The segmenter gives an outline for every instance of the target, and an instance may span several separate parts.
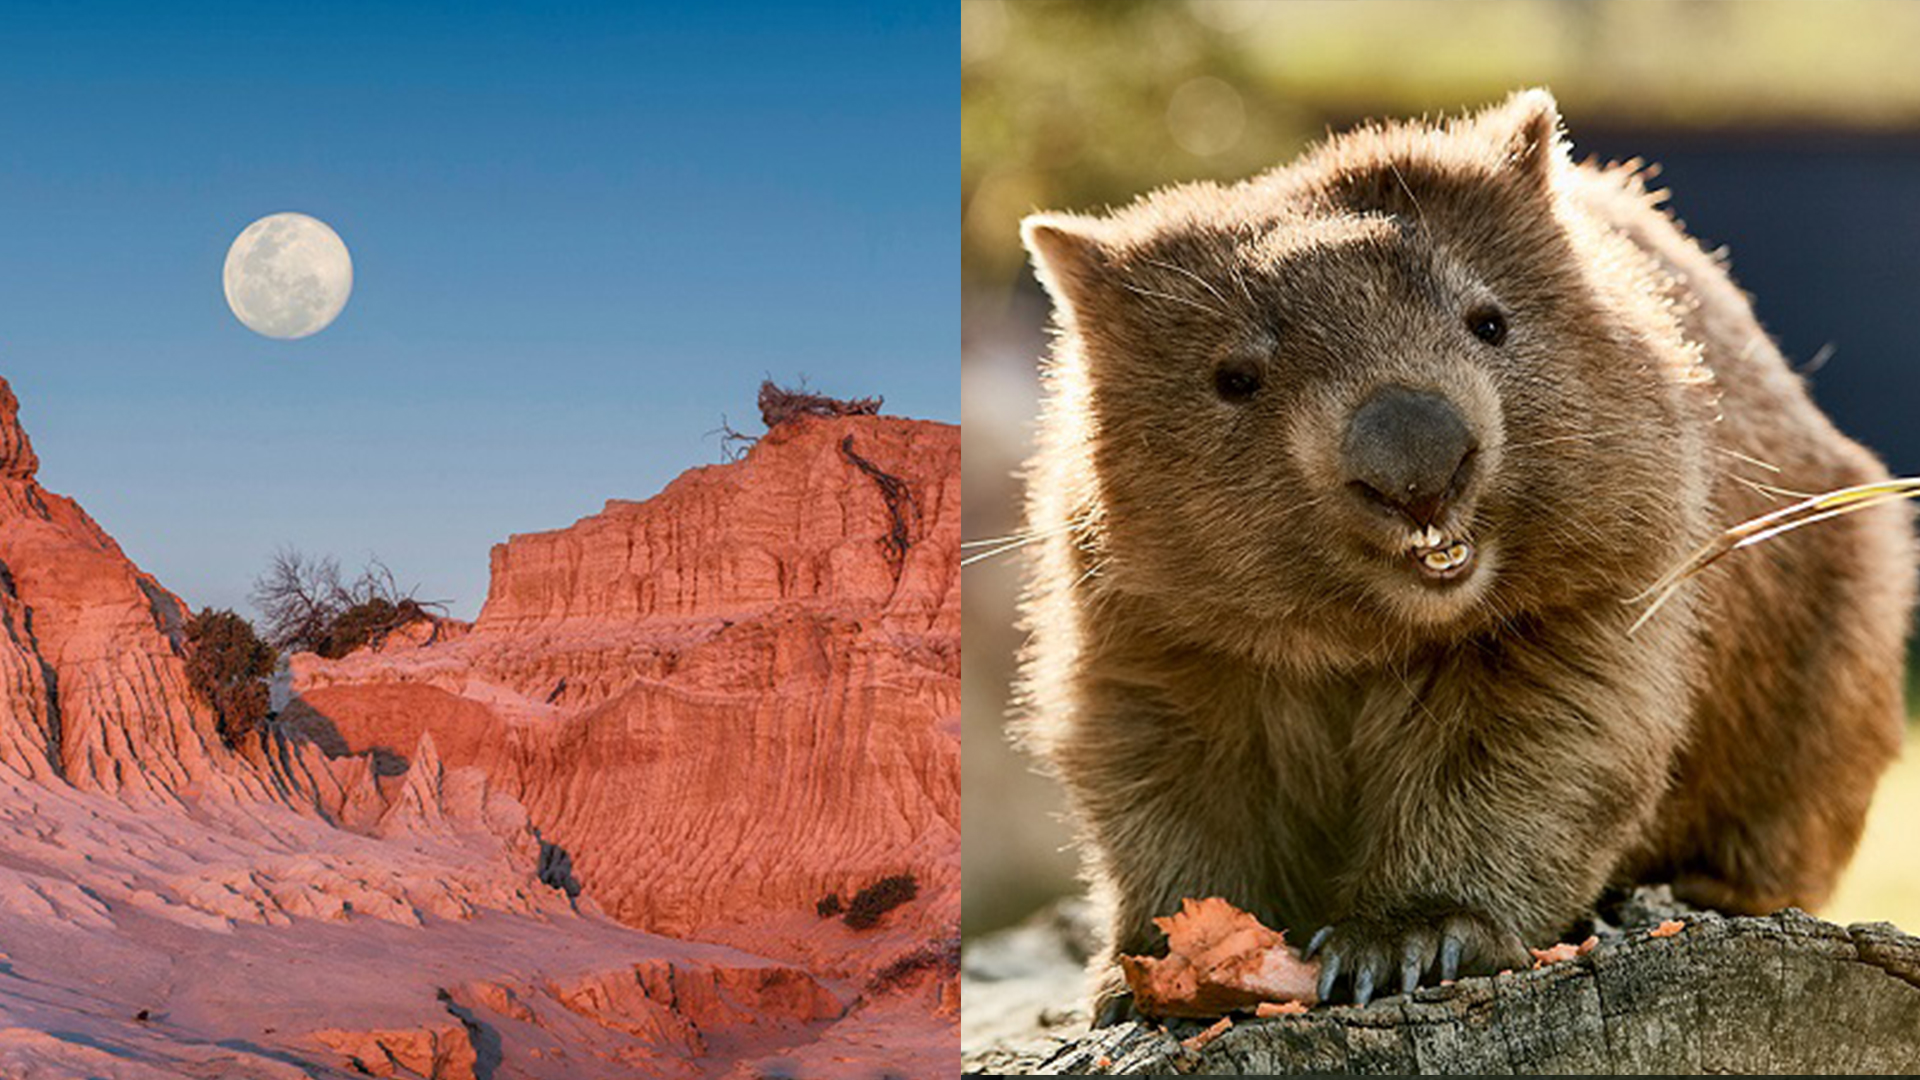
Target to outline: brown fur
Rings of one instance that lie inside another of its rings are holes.
[[[1030,529],[1043,543],[1028,602],[1024,737],[1066,784],[1096,895],[1110,908],[1113,952],[1144,953],[1160,946],[1150,922],[1187,898],[1220,895],[1299,936],[1331,923],[1325,954],[1371,985],[1436,972],[1439,943],[1457,937],[1467,969],[1513,962],[1518,944],[1556,941],[1608,885],[1671,879],[1692,899],[1738,912],[1820,904],[1853,851],[1874,784],[1900,743],[1904,641],[1915,582],[1908,515],[1892,507],[1854,514],[1740,553],[1694,583],[1634,635],[1635,597],[1722,528],[1777,506],[1749,480],[1812,493],[1885,477],[1883,467],[1818,412],[1722,268],[1661,211],[1632,167],[1602,169],[1568,162],[1552,97],[1533,90],[1458,123],[1374,126],[1335,138],[1291,166],[1233,185],[1191,184],[1157,192],[1107,216],[1035,215],[1023,232],[1058,312],[1040,449],[1029,473]],[[1477,435],[1474,482],[1447,516],[1448,532],[1473,538],[1480,563],[1459,588],[1427,588],[1394,556],[1403,536],[1343,487],[1338,456],[1342,426],[1358,402],[1386,382],[1447,395]],[[1259,393],[1240,404],[1215,394],[1214,371],[1228,363],[1258,373]],[[1511,331],[1498,347],[1468,333],[1465,313],[1490,305],[1506,314]]]

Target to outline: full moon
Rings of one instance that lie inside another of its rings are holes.
[[[277,339],[296,339],[311,335],[329,326],[344,308],[352,288],[352,263],[346,246],[334,230],[321,221],[302,213],[282,212],[253,221],[233,242],[226,257],[223,278],[226,300],[237,319],[258,334]]]

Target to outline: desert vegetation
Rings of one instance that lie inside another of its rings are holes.
[[[922,972],[934,972],[943,976],[957,976],[961,959],[961,942],[956,936],[934,941],[930,941],[890,962],[871,977],[865,990],[869,994],[885,993],[905,985]]]
[[[765,428],[770,431],[782,424],[806,417],[837,417],[877,415],[884,402],[883,397],[837,398],[809,391],[803,375],[797,387],[783,387],[768,379],[761,382],[756,401]],[[758,441],[758,436],[735,430],[723,414],[720,426],[707,434],[719,436],[723,461],[736,461]]]
[[[264,722],[270,710],[269,682],[278,656],[273,647],[261,639],[250,622],[231,610],[204,608],[185,622],[185,671],[192,689],[215,711],[219,733],[230,748],[238,745]]]
[[[844,399],[809,392],[803,379],[798,389],[781,387],[769,380],[761,382],[757,402],[764,425],[770,430],[780,424],[805,416],[831,417],[867,415],[877,415],[884,401],[880,396]]]
[[[847,905],[843,918],[846,925],[855,930],[871,929],[888,912],[913,899],[918,893],[917,879],[912,874],[900,874],[881,878],[859,891]]]
[[[438,626],[445,616],[445,603],[417,599],[417,587],[402,590],[390,568],[373,557],[351,582],[345,580],[337,560],[330,556],[313,559],[294,549],[281,549],[255,584],[251,598],[263,615],[267,642],[285,652],[309,651],[332,660],[364,646],[382,644],[391,633],[423,620]]]

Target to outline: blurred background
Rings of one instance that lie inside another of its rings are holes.
[[[969,0],[962,4],[963,411],[966,538],[1004,537],[1019,526],[1016,470],[1029,449],[1048,308],[1019,247],[1017,221],[1033,209],[1098,209],[1167,183],[1203,178],[1237,179],[1292,159],[1307,143],[1366,118],[1453,114],[1493,102],[1522,86],[1546,85],[1557,95],[1576,156],[1656,161],[1674,210],[1703,244],[1729,248],[1734,273],[1790,360],[1808,371],[1816,397],[1842,429],[1879,452],[1898,474],[1920,473],[1920,7],[1889,0],[1456,0],[1445,4],[1407,0]],[[990,559],[966,569],[964,790],[965,933],[1007,925],[1076,885],[1055,789],[1009,747],[1003,730],[1018,633],[1013,623],[1021,567],[1017,556]],[[1839,922],[1883,919],[1920,930],[1920,732],[1909,731],[1909,753],[1882,784],[1866,838],[1840,893],[1823,914]]]

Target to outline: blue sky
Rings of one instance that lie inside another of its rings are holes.
[[[193,604],[243,607],[251,581],[280,544],[354,563],[376,552],[406,581],[471,617],[485,596],[488,547],[512,533],[564,527],[612,498],[646,498],[687,467],[718,460],[717,424],[758,430],[753,394],[765,374],[847,396],[884,394],[888,412],[958,422],[958,232],[954,214],[957,6],[944,2],[555,5],[7,4],[0,23],[0,372],[14,385],[49,488],[76,497],[143,567]],[[354,255],[354,295],[336,324],[309,339],[275,342],[244,329],[227,310],[220,282],[226,246],[253,219],[282,209],[306,212],[334,226]]]

